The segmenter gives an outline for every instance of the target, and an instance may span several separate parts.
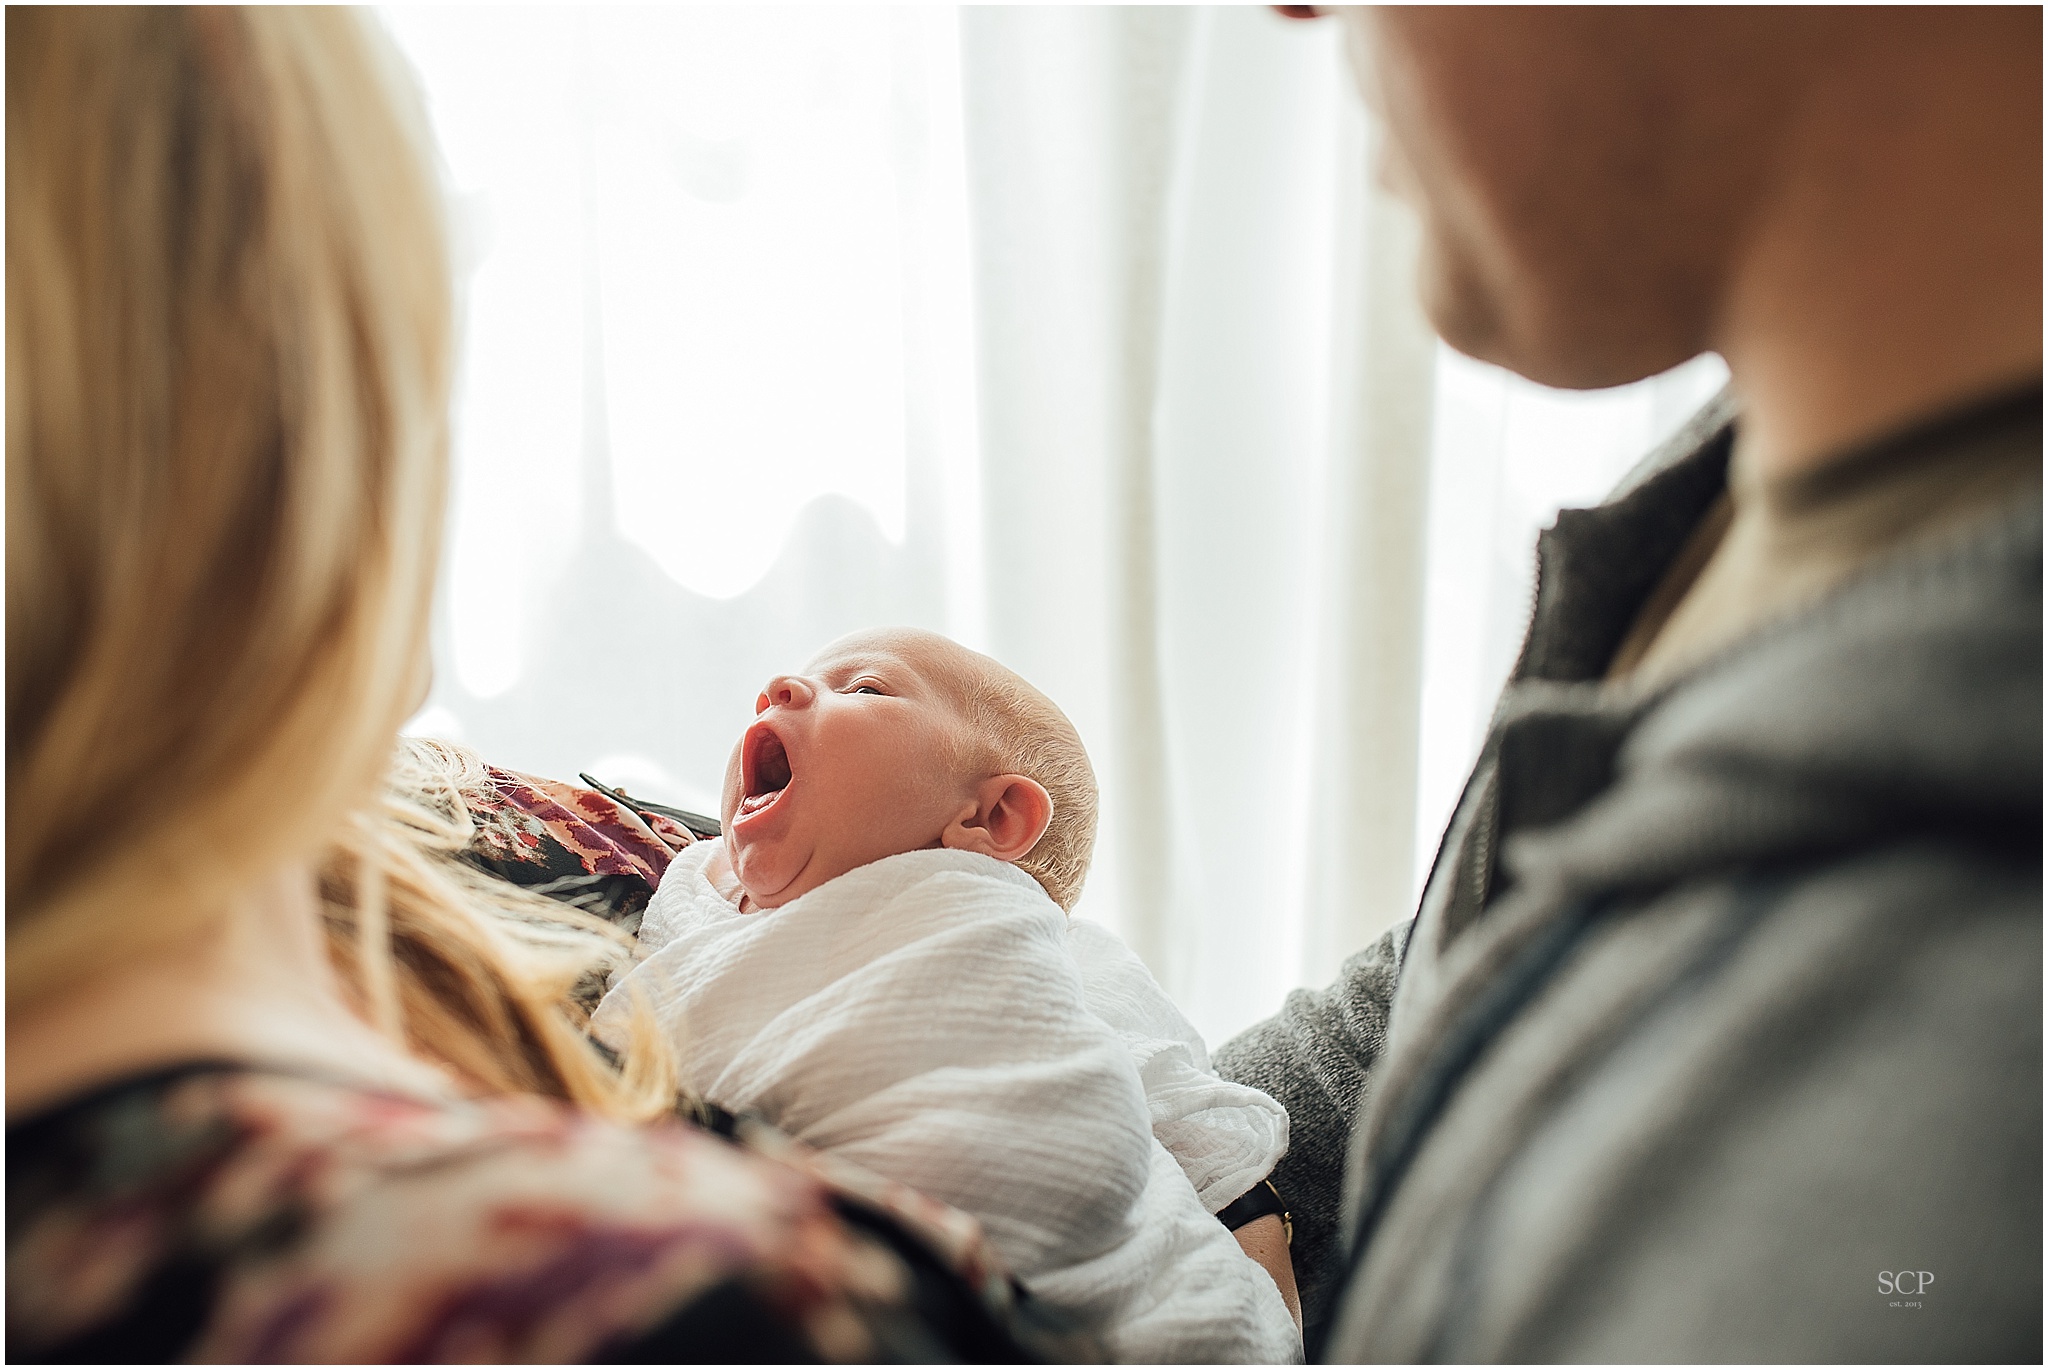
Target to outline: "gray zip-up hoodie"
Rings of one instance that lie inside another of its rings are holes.
[[[1272,1093],[1291,1110],[1294,1148],[1273,1178],[1293,1206],[1310,1347],[1331,1360],[2040,1360],[2042,1275],[2041,512],[2037,502],[1875,562],[1824,598],[1662,684],[1632,690],[1600,679],[1641,602],[1726,479],[1732,415],[1718,400],[1604,506],[1564,512],[1540,541],[1537,606],[1528,639],[1415,917],[1216,1055],[1222,1073]],[[2039,390],[1887,442],[1886,459],[1931,460],[1965,442],[2041,443]]]

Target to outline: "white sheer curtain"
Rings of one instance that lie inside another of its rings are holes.
[[[457,736],[500,764],[565,777],[583,769],[646,795],[713,812],[723,763],[761,681],[845,630],[888,621],[930,626],[1001,657],[1059,700],[1087,740],[1105,792],[1103,838],[1082,911],[1122,930],[1213,1041],[1255,1020],[1405,913],[1521,631],[1535,530],[1561,503],[1590,501],[1720,382],[1713,359],[1623,392],[1559,396],[1439,351],[1412,304],[1412,223],[1370,184],[1370,130],[1349,93],[1333,26],[1291,23],[1256,9],[391,9],[385,17],[422,74],[457,208],[469,324],[455,439],[459,487],[437,628],[436,689],[413,730]]]

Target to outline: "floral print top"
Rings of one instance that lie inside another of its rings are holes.
[[[116,1083],[8,1128],[6,1357],[13,1361],[850,1361],[1029,1358],[1010,1287],[967,1218],[847,1173],[784,1140],[765,1147],[741,1125],[732,1139],[681,1123],[622,1128],[549,1100],[425,1101],[308,1074],[202,1062]]]

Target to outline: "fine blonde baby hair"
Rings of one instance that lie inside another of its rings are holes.
[[[969,687],[965,709],[972,727],[992,746],[994,772],[1022,774],[1042,784],[1052,801],[1052,815],[1046,831],[1017,866],[1033,876],[1060,907],[1070,912],[1080,896],[1092,858],[1098,819],[1098,799],[1095,775],[1078,733],[1062,711],[1040,691],[1000,664],[991,661]]]

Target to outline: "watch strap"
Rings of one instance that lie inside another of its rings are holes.
[[[1281,1218],[1287,1241],[1291,1246],[1293,1235],[1292,1217],[1278,1191],[1269,1180],[1262,1180],[1251,1189],[1216,1213],[1216,1218],[1228,1229],[1234,1231],[1264,1216],[1273,1215]]]

